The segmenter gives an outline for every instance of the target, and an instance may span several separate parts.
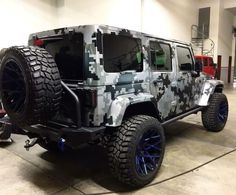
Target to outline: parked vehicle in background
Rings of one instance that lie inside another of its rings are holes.
[[[200,63],[204,66],[202,66],[202,71],[207,74],[210,75],[210,76],[215,78],[217,69],[217,64],[215,64],[212,57],[208,56],[195,56],[195,61]]]

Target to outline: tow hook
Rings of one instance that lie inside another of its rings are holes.
[[[39,142],[39,139],[38,138],[34,138],[31,142],[28,138],[25,142],[24,148],[28,151],[29,151],[29,148],[32,147]]]

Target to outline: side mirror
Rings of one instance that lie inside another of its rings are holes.
[[[215,62],[213,65],[216,69],[217,65]]]
[[[197,71],[197,76],[200,76],[200,72],[202,72],[202,63],[200,62],[196,62],[195,64],[195,68],[194,69],[196,73]]]
[[[191,76],[195,78],[196,77],[200,76],[200,72],[192,71],[191,72]]]

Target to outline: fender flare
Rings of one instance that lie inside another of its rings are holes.
[[[121,125],[126,109],[131,105],[139,103],[147,102],[151,102],[155,101],[155,100],[154,96],[148,93],[140,93],[136,94],[129,94],[121,95],[115,98],[112,102],[107,115],[107,121],[106,126],[111,127],[116,127]]]
[[[198,100],[197,105],[202,106],[207,106],[209,102],[210,96],[214,93],[216,88],[220,86],[223,88],[224,84],[224,82],[220,80],[206,80],[202,88],[201,94]]]

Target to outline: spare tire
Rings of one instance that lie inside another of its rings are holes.
[[[27,47],[22,46],[18,47],[12,47],[6,50],[3,57],[0,69],[0,87],[1,97],[4,108],[12,121],[21,126],[41,123],[45,123],[58,111],[62,92],[62,89],[59,71],[53,58],[45,49],[36,47]]]
[[[5,54],[6,48],[4,48],[0,50],[0,63]]]

